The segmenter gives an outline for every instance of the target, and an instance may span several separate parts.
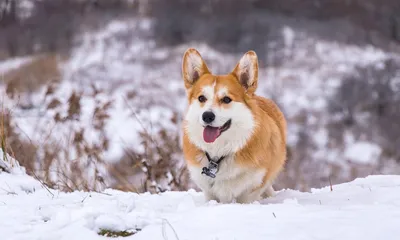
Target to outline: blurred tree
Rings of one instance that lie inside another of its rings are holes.
[[[6,26],[10,24],[15,23],[17,20],[17,12],[16,1],[14,0],[2,0],[0,3],[0,26]]]
[[[331,126],[328,130],[334,141],[342,142],[343,134],[337,134],[338,132],[343,133],[344,129],[349,129],[357,138],[361,136],[372,142],[376,143],[381,146],[386,157],[395,158],[400,162],[400,137],[400,62],[395,59],[388,59],[381,63],[373,64],[363,67],[358,67],[354,73],[344,78],[341,85],[330,99],[329,110],[332,115]]]
[[[132,11],[135,5],[130,4],[130,1],[124,0],[52,0],[30,1],[32,7],[27,10],[22,7],[23,2],[15,0],[0,0],[0,52],[6,52],[9,57],[46,52],[56,52],[67,53],[72,46],[75,36],[83,27],[94,26],[102,26],[102,22]]]

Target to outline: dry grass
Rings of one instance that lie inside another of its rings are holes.
[[[0,112],[1,140],[1,147],[4,153],[7,153],[15,159],[19,159],[18,160],[21,166],[26,166],[28,170],[28,174],[34,173],[29,169],[33,169],[34,163],[34,158],[31,157],[35,155],[36,151],[36,147],[32,143],[22,140],[16,132],[14,128],[11,124],[11,112],[5,109]],[[2,159],[7,161],[6,155],[4,155]]]
[[[8,58],[9,58],[9,56],[6,52],[1,49],[0,50],[0,61],[5,60]]]
[[[7,152],[15,153],[14,157],[19,160],[21,165],[26,168],[27,173],[40,180],[46,186],[68,192],[76,190],[93,191],[100,191],[106,187],[116,188],[124,191],[145,192],[162,192],[168,190],[185,190],[188,182],[187,172],[178,166],[180,149],[178,132],[163,129],[152,135],[145,127],[140,133],[140,142],[145,152],[139,152],[133,148],[125,149],[125,155],[116,163],[107,163],[103,156],[108,149],[110,140],[106,134],[105,127],[110,117],[109,111],[113,104],[112,99],[99,101],[95,101],[90,129],[81,122],[82,116],[82,93],[73,91],[65,103],[54,94],[52,82],[47,82],[46,98],[50,101],[46,108],[54,113],[54,121],[57,126],[68,129],[68,136],[54,136],[51,127],[48,131],[41,142],[28,141],[26,136],[20,134],[14,129],[12,111],[2,111],[2,117],[3,133],[2,138],[8,141],[2,141]],[[91,97],[96,100],[100,94],[105,94],[99,89],[93,89]],[[98,139],[88,138],[86,131],[97,134]],[[172,123],[177,124],[177,114],[170,119]],[[139,121],[136,114],[132,107],[132,118]],[[59,138],[64,138],[64,141],[59,141]]]
[[[11,71],[4,73],[3,80],[6,85],[6,93],[11,99],[15,99],[17,97],[22,93],[30,94],[37,91],[41,88],[51,83],[58,83],[61,76],[59,66],[61,59],[60,55],[54,54],[44,54],[36,57],[31,61],[24,64],[16,69],[12,69]]]
[[[1,114],[0,119],[0,147],[2,151],[2,158],[1,160],[5,162],[8,162],[8,159],[6,147],[7,140],[6,135],[4,123],[5,123],[4,116],[5,115]],[[0,172],[3,171],[9,172],[8,171],[7,167],[0,164]],[[3,105],[0,112],[3,113],[4,111]]]
[[[189,177],[185,167],[180,167],[182,149],[179,142],[179,133],[177,132],[161,128],[157,133],[151,134],[140,121],[135,111],[131,108],[132,117],[134,117],[143,128],[139,133],[141,144],[145,150],[144,152],[136,152],[134,148],[126,149],[123,157],[117,163],[108,165],[108,170],[114,181],[112,187],[116,188],[123,191],[148,192],[156,193],[168,190],[186,190],[189,185]],[[169,121],[175,125],[178,123],[178,113],[175,113]],[[139,186],[131,184],[136,181],[142,182]]]

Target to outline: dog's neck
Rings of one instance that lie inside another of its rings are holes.
[[[224,160],[225,156],[222,156],[218,158],[212,159],[208,153],[209,152],[205,152],[205,154],[207,158],[208,162],[209,162],[207,167],[203,167],[202,170],[202,174],[203,174],[209,177],[214,178],[216,177],[216,173],[218,172],[219,168],[219,164]]]
[[[207,153],[211,159],[218,159],[223,156],[226,158],[231,155],[235,154],[235,149],[232,148],[229,143],[225,145],[217,144],[219,145],[198,146],[199,150],[203,152],[203,154]]]
[[[221,157],[216,157],[212,158],[207,151],[206,153],[205,151],[205,154],[207,158],[208,161],[211,162],[215,162],[219,164],[225,157],[225,155],[219,156]]]

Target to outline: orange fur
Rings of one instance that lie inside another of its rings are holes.
[[[278,107],[272,100],[257,96],[253,96],[254,103],[253,110],[256,113],[258,125],[253,136],[253,137],[243,149],[237,153],[237,161],[245,165],[254,164],[258,167],[265,168],[266,172],[263,179],[263,183],[258,187],[260,188],[269,182],[274,180],[282,169],[286,160],[286,121],[283,114]]]
[[[254,93],[257,87],[258,67],[254,52],[250,52],[249,58],[254,64],[255,68],[253,73],[240,72],[239,64],[235,66],[234,70],[230,73],[226,75],[213,75],[203,61],[199,62],[198,72],[193,73],[193,78],[184,74],[185,85],[189,104],[197,100],[202,90],[203,86],[213,85],[215,94],[222,89],[227,89],[227,96],[234,101],[243,103],[251,112],[253,116],[255,124],[252,135],[248,140],[243,148],[234,153],[235,162],[240,166],[247,169],[264,169],[265,173],[262,179],[262,183],[253,187],[253,192],[262,189],[267,184],[271,184],[282,169],[286,160],[286,121],[284,116],[277,105],[272,100],[259,96]],[[204,156],[204,152],[191,142],[187,132],[184,127],[183,136],[183,146],[184,158],[189,166],[200,166],[199,160]],[[213,106],[224,108],[228,108],[230,106],[222,104],[219,98],[214,98]],[[185,68],[190,65],[186,64],[187,53],[193,53],[194,49],[189,49],[186,53],[184,57],[183,73],[189,72]],[[252,82],[248,77],[256,79]]]

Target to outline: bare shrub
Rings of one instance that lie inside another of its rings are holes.
[[[7,57],[12,57],[55,52],[67,54],[76,41],[83,27],[92,27],[101,26],[104,22],[116,17],[134,13],[138,6],[127,0],[97,0],[93,1],[89,0],[85,1],[75,0],[51,0],[31,1],[32,7],[28,10],[22,7],[24,1],[12,0],[0,0],[0,54],[0,59]],[[2,57],[3,53],[6,57]]]
[[[181,149],[179,145],[179,138],[178,134],[172,132],[168,132],[164,129],[152,136],[147,132],[141,132],[142,146],[146,149],[142,154],[132,149],[127,149],[123,158],[118,162],[109,166],[110,173],[114,180],[112,186],[118,189],[126,191],[145,192],[157,193],[169,190],[187,190],[189,183],[187,168],[182,164],[181,153]],[[142,184],[137,185],[138,182]]]
[[[400,123],[398,120],[400,117],[400,70],[400,63],[394,59],[389,59],[381,63],[374,64],[364,67],[359,67],[354,74],[347,76],[330,100],[329,108],[330,112],[334,117],[330,124],[329,132],[331,137],[339,142],[343,142],[343,134],[334,134],[347,129],[352,131],[357,139],[364,139],[378,144],[382,149],[386,158],[393,158],[400,161],[400,152],[398,147],[400,144],[398,136],[400,135]]]
[[[72,1],[61,1],[57,0],[53,1],[32,1],[33,7],[28,13],[26,9],[21,8],[21,2],[14,0],[6,0],[9,5],[14,7],[5,15],[10,17],[0,20],[0,36],[0,48],[4,49],[8,52],[8,56],[13,57],[38,53],[59,51],[60,52],[67,52],[72,45],[73,39],[77,25],[77,18],[73,16],[77,11],[73,7]]]
[[[76,190],[99,191],[107,187],[128,191],[157,193],[169,190],[186,190],[189,185],[189,181],[186,169],[182,163],[179,136],[179,131],[169,130],[157,123],[154,127],[160,129],[154,133],[145,128],[139,133],[140,148],[133,146],[125,149],[125,155],[117,162],[107,162],[104,158],[104,154],[109,148],[109,140],[105,128],[110,117],[109,112],[113,105],[113,98],[104,99],[103,89],[93,89],[88,96],[87,92],[85,96],[94,99],[93,113],[90,127],[86,126],[82,118],[82,111],[81,107],[83,94],[78,91],[72,91],[67,99],[60,99],[55,93],[57,86],[49,85],[45,94],[48,102],[47,109],[53,111],[54,125],[47,130],[42,142],[36,142],[28,144],[24,141],[25,137],[13,131],[11,115],[7,115],[6,125],[8,137],[8,152],[18,149],[19,155],[14,156],[28,169],[28,173],[34,176],[50,187],[68,192]],[[178,127],[179,113],[175,113],[168,121]],[[56,128],[63,129],[62,133],[53,132]],[[136,113],[132,110],[132,118],[137,119]]]
[[[217,0],[205,1],[197,0],[189,1],[181,0],[161,1],[158,0],[154,1],[150,1],[151,16],[155,21],[153,31],[153,37],[161,46],[175,46],[183,43],[195,41],[204,42],[224,52],[230,52],[247,51],[249,47],[256,50],[260,57],[265,50],[265,46],[269,31],[269,25],[264,21],[254,18],[257,14],[253,9],[251,1],[237,1]]]

